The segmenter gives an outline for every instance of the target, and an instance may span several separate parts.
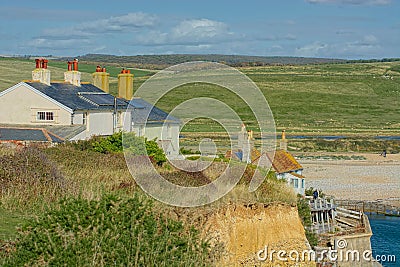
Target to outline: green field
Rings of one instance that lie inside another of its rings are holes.
[[[396,71],[400,63],[372,63],[362,64],[336,64],[293,66],[277,66],[246,68],[239,69],[253,80],[262,91],[268,101],[273,113],[278,128],[285,128],[293,132],[330,133],[369,133],[373,134],[395,132],[400,129],[400,73]],[[184,100],[194,97],[214,97],[226,103],[237,111],[246,123],[256,129],[253,117],[249,108],[237,97],[225,89],[203,84],[191,84],[179,88],[168,94],[159,104],[162,109],[169,110]],[[208,127],[196,122],[186,130],[207,131]]]
[[[242,72],[252,79],[266,96],[275,118],[276,124],[279,130],[284,128],[291,132],[301,133],[305,132],[319,134],[329,133],[364,134],[368,135],[389,134],[396,134],[400,129],[400,62],[380,62],[372,63],[322,64],[289,66],[289,65],[239,68]],[[168,112],[181,102],[194,97],[212,97],[223,101],[235,110],[250,128],[257,130],[256,123],[250,109],[239,99],[226,89],[204,84],[190,84],[175,89],[163,98],[157,105]],[[1,59],[0,64],[0,90],[3,90],[24,79],[30,79],[34,65],[33,61],[10,59]],[[186,132],[199,132],[222,131],[222,128],[216,126],[208,121],[196,121],[184,128]],[[66,63],[50,61],[49,68],[52,72],[53,79],[62,81]],[[117,91],[117,83],[116,74],[122,69],[111,65],[107,70],[111,73],[110,84],[110,90],[114,95]],[[83,81],[91,82],[91,73],[95,70],[95,65],[80,63]],[[132,69],[136,77],[134,87],[138,88],[152,72]]]

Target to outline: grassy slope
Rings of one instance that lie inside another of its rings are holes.
[[[400,128],[399,118],[400,108],[399,104],[400,96],[400,76],[398,72],[388,70],[398,68],[398,63],[371,63],[367,64],[334,64],[295,66],[277,66],[246,68],[240,70],[247,75],[255,82],[265,95],[273,112],[278,127],[290,129],[299,132],[316,132],[320,131],[327,132],[348,132],[364,130],[375,132],[387,129],[395,131]],[[254,119],[242,101],[226,90],[206,85],[193,84],[181,88],[171,93],[160,103],[160,107],[169,110],[177,104],[191,97],[198,97],[202,96],[215,97],[225,102],[236,110],[247,123],[254,126]],[[384,73],[394,76],[393,80],[382,77]],[[191,127],[198,130],[202,128],[198,124]]]
[[[251,78],[259,87],[266,97],[274,115],[278,128],[287,128],[297,132],[335,133],[364,132],[375,134],[398,131],[400,127],[399,117],[400,111],[400,62],[391,62],[389,63],[328,64],[293,66],[274,66],[246,68],[239,69]],[[203,96],[214,97],[223,101],[236,110],[247,124],[255,129],[255,121],[250,111],[242,101],[224,89],[202,84],[192,84],[177,89],[165,96],[157,106],[168,111],[186,99]],[[32,61],[27,61],[7,59],[0,61],[0,91],[20,81],[31,77]],[[188,131],[218,131],[222,129],[206,123],[196,122],[184,129]],[[64,64],[60,62],[50,62],[50,69],[54,79],[63,80]],[[107,70],[111,72],[110,87],[111,93],[117,93],[117,81],[115,77],[120,68],[110,66]],[[90,74],[96,66],[81,63],[80,68],[83,73],[82,80],[90,82],[92,78]],[[146,79],[144,73],[133,70],[136,77],[134,87],[138,88]],[[383,77],[384,73],[393,76],[393,80]]]

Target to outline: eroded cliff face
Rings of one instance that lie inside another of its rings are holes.
[[[309,250],[309,245],[306,238],[304,229],[297,212],[297,208],[286,204],[273,204],[266,206],[262,204],[246,205],[231,204],[219,210],[208,218],[204,228],[205,234],[211,238],[212,242],[218,243],[222,243],[225,249],[226,253],[219,262],[218,266],[315,266],[315,263],[307,261],[305,263],[301,258],[298,262],[288,259],[288,261],[282,261],[278,259],[278,251],[283,250],[288,253],[292,253],[292,258],[296,258],[295,250],[301,254],[303,250]],[[271,257],[271,253],[274,249],[276,252]],[[263,249],[263,253],[258,252]]]

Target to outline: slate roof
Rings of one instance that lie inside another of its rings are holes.
[[[132,113],[132,120],[134,124],[144,124],[145,122],[149,124],[156,123],[162,123],[166,121],[179,124],[180,120],[172,116],[168,116],[168,113],[156,107],[144,100],[140,98],[133,98],[130,103],[130,107],[133,108]]]
[[[83,131],[86,130],[86,125],[31,125],[25,124],[27,125],[19,124],[0,124],[0,129],[8,128],[19,129],[25,129],[40,130],[44,129],[45,130],[51,134],[53,134],[65,140],[68,140],[74,137]],[[11,138],[10,140],[16,140]]]
[[[0,141],[29,141],[46,142],[59,143],[64,142],[64,139],[42,128],[4,128],[0,127]]]
[[[73,110],[114,110],[114,98],[111,94],[106,93],[99,88],[91,84],[81,84],[81,86],[76,86],[69,83],[52,83],[50,86],[39,82],[27,82],[27,84],[44,94],[69,108]],[[167,120],[173,123],[180,123],[180,120],[174,117],[170,116],[165,112],[140,98],[135,98],[130,102],[121,98],[117,98],[117,110],[126,110],[129,106],[132,110],[132,122],[138,124],[144,124],[147,117],[147,123],[162,123]]]
[[[81,84],[81,86],[76,86],[69,83],[52,83],[51,85],[47,85],[39,82],[27,82],[27,84],[31,86],[37,90],[53,99],[67,107],[73,110],[107,110],[114,109],[114,97],[106,93],[99,88],[91,84]],[[125,110],[129,104],[126,100],[117,98],[117,110]]]

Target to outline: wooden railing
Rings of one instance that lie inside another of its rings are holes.
[[[350,210],[360,211],[364,213],[376,214],[380,214],[388,216],[400,216],[400,207],[398,207],[384,201],[367,201],[345,200],[335,200],[336,204],[341,207],[343,207]]]

